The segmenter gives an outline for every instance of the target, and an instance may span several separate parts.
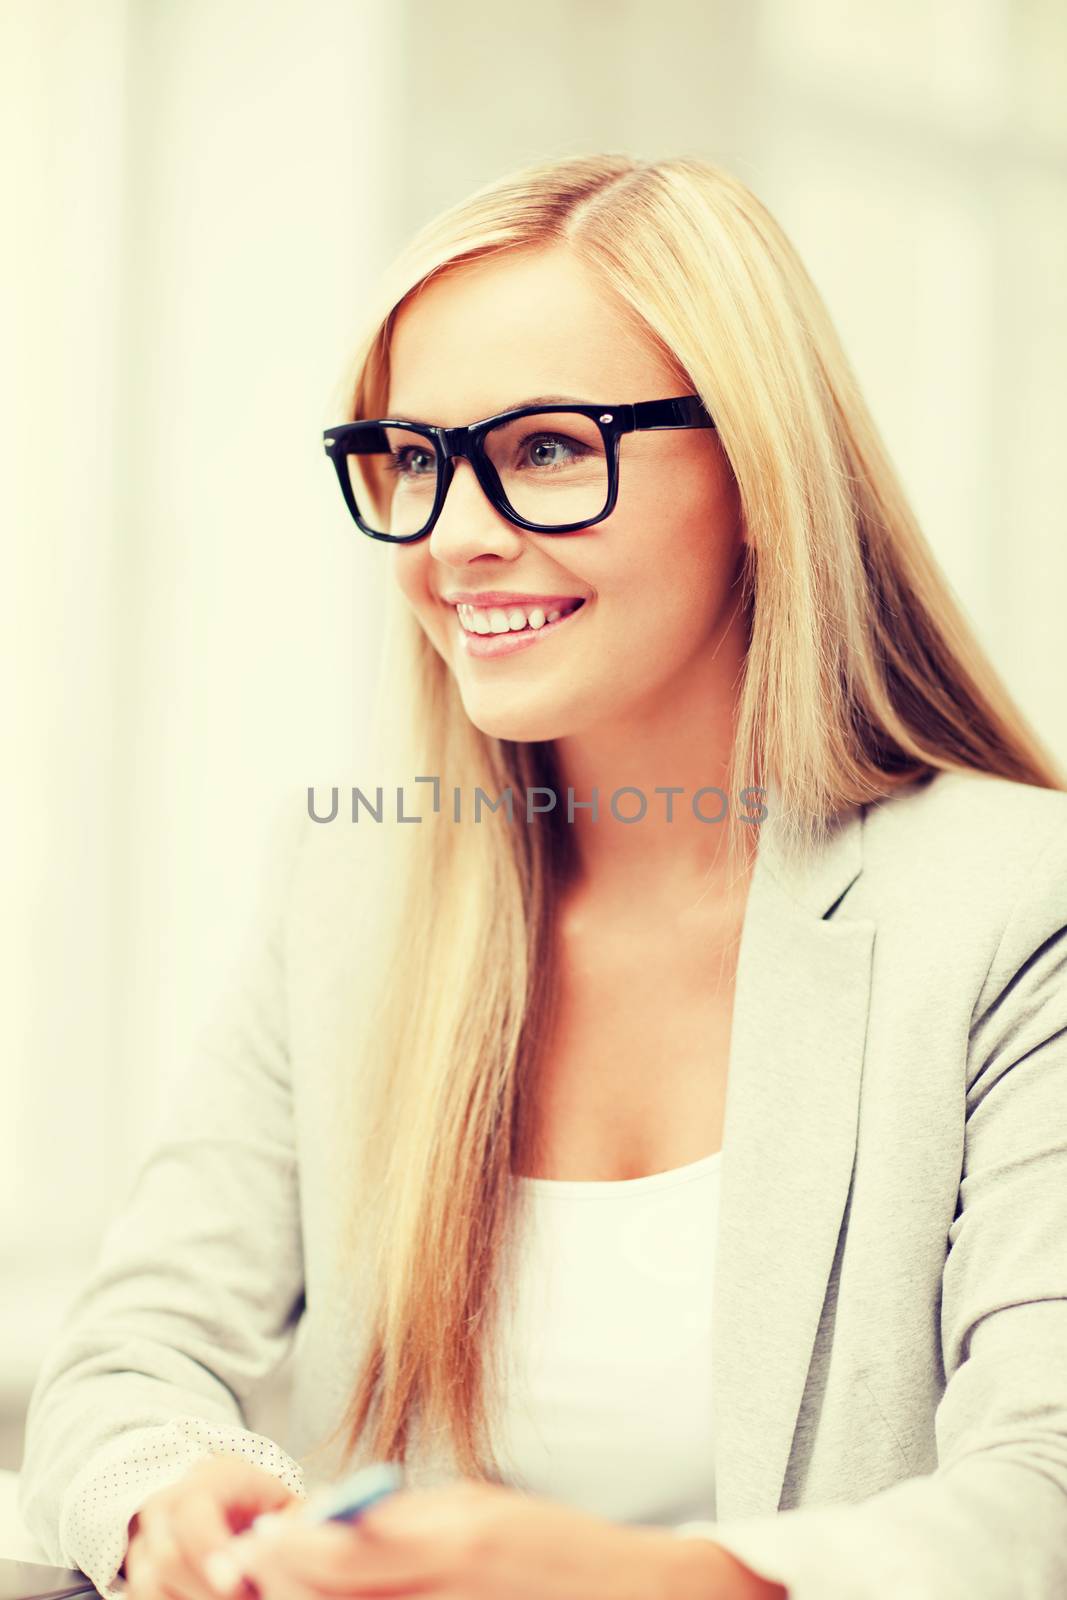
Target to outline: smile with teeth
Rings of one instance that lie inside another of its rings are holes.
[[[456,609],[459,622],[465,632],[484,635],[538,630],[575,610],[585,602],[581,599],[573,599],[546,610],[538,606],[528,608],[516,605],[483,609],[467,604],[458,604]]]

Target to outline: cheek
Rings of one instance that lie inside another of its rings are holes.
[[[404,603],[410,609],[430,644],[446,661],[450,661],[456,643],[449,634],[455,623],[454,611],[447,608],[436,598],[431,585],[431,558],[422,545],[410,547],[399,547],[387,552],[392,561],[391,580],[400,592]]]
[[[431,564],[428,552],[422,544],[409,547],[399,547],[387,553],[392,560],[392,579],[405,601],[436,645],[442,640],[445,614],[439,601],[435,599],[431,583]]]
[[[704,504],[691,494],[672,503],[657,502],[645,516],[630,514],[618,531],[613,577],[605,576],[602,592],[618,599],[637,633],[670,631],[681,641],[700,637],[720,614],[737,574],[742,545],[736,518],[721,514],[725,507]]]
[[[649,588],[640,602],[626,609],[625,627],[621,630],[623,659],[661,662],[665,666],[673,666],[699,648],[711,629],[717,608],[703,585],[705,580],[695,578],[683,585],[662,582],[657,589]]]
[[[678,451],[667,459],[664,470],[652,471],[652,462],[643,458],[636,461],[618,505],[630,527],[657,541],[669,540],[681,549],[688,546],[701,550],[732,536],[739,524],[738,499],[732,476],[716,456],[703,453],[694,458]]]
[[[387,557],[392,561],[392,579],[410,604],[417,606],[427,604],[428,597],[426,557],[419,546],[401,547],[386,551]]]

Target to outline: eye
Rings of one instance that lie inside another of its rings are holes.
[[[530,450],[530,463],[533,467],[550,469],[568,465],[587,452],[587,446],[565,435],[540,433],[528,435],[521,443],[520,453]]]
[[[403,446],[393,452],[388,462],[387,470],[398,477],[417,477],[435,473],[436,463],[434,453],[423,446]]]

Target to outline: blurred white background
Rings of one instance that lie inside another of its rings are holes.
[[[4,170],[2,504],[3,683],[8,696],[2,1019],[8,1035],[0,1144],[0,1467],[19,1465],[23,1409],[42,1348],[78,1287],[155,1121],[161,1088],[181,1065],[232,964],[261,882],[271,821],[294,788],[332,783],[358,767],[377,655],[377,616],[368,595],[379,550],[352,526],[320,447],[366,290],[404,236],[439,207],[517,163],[591,149],[706,156],[731,168],[770,205],[798,246],[827,301],[933,547],[1023,710],[1066,761],[1064,435],[1067,418],[1067,9],[1061,0],[804,0],[544,0],[533,10],[479,0],[83,0],[4,0],[0,9],[0,146]]]

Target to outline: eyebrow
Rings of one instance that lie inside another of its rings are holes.
[[[516,400],[507,405],[498,408],[498,411],[506,411],[531,406],[563,404],[598,404],[599,402],[590,401],[578,396],[561,394],[544,394],[523,399]],[[416,414],[409,408],[405,411],[394,407],[392,415],[412,417]],[[485,415],[495,415],[499,413],[495,411]]]
[[[524,406],[561,403],[590,404],[597,404],[577,396],[560,394],[547,394],[516,401],[508,409],[517,409]]]

